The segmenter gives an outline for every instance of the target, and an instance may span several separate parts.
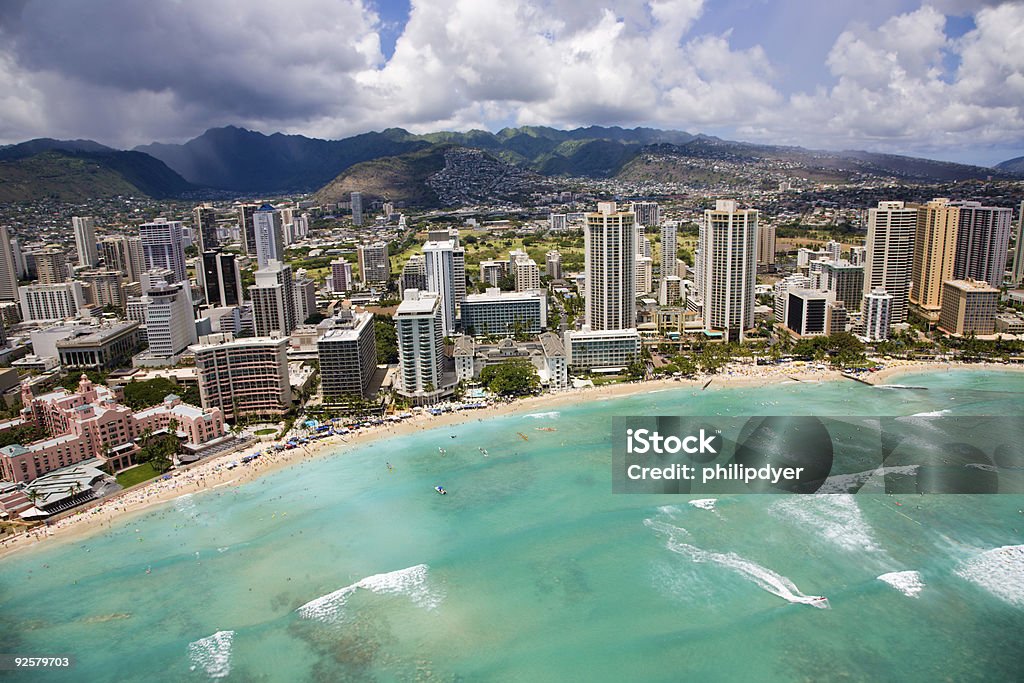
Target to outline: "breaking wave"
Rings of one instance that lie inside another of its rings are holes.
[[[909,597],[918,597],[925,585],[919,572],[910,570],[910,571],[891,572],[878,576],[877,579],[882,581]]]
[[[875,552],[882,550],[874,540],[870,526],[865,521],[854,495],[834,495],[794,496],[781,501],[770,507],[769,511],[790,520],[795,521],[816,532],[824,539],[845,550],[854,551],[865,550]]]
[[[350,596],[360,589],[383,595],[406,595],[415,605],[429,610],[437,607],[441,599],[440,594],[429,586],[427,581],[428,567],[425,563],[408,568],[366,577],[357,582],[315,599],[303,605],[296,610],[300,617],[333,623],[339,617]]]
[[[215,679],[227,677],[231,670],[232,643],[235,633],[234,631],[218,631],[210,636],[200,639],[189,644],[188,649],[190,659],[192,663],[190,671],[202,670],[211,678]]]
[[[695,508],[712,511],[714,510],[718,499],[712,498],[700,499],[687,501],[689,505]]]
[[[556,411],[545,412],[534,413],[523,415],[527,418],[540,419],[555,419],[560,417],[560,412]]]
[[[995,596],[1016,607],[1024,607],[1024,544],[1013,546],[1004,546],[985,551],[961,564],[956,573],[963,578],[969,580]]]

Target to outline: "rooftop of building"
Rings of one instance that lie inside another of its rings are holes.
[[[944,282],[945,285],[954,287],[966,292],[990,292],[998,294],[1000,290],[993,287],[987,282],[967,279],[969,280],[948,280]]]
[[[101,344],[140,327],[140,323],[136,321],[127,321],[104,326],[72,327],[72,336],[57,342],[57,347],[62,348]]]
[[[238,338],[215,343],[197,344],[189,346],[189,350],[195,353],[223,348],[238,349],[243,349],[249,347],[278,347],[287,348],[289,341],[289,337],[249,337],[247,338]]]

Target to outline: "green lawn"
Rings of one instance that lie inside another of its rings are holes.
[[[274,434],[279,430],[271,428],[264,428],[266,429],[261,429],[254,432],[255,436],[262,436],[267,435]]]
[[[118,484],[125,488],[129,487],[142,482],[147,481],[160,475],[161,474],[154,469],[150,463],[144,463],[130,469],[124,471],[116,476],[116,480]]]

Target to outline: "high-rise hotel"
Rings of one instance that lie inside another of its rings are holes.
[[[891,295],[889,323],[894,324],[906,323],[911,275],[914,257],[914,244],[919,212],[915,206],[907,206],[901,201],[881,201],[877,207],[869,210],[864,279],[864,297],[868,296],[879,289]]]
[[[757,209],[740,209],[736,200],[717,200],[715,209],[706,210],[700,234],[699,258],[703,275],[703,312],[705,329],[711,332],[721,332],[725,341],[743,341],[745,332],[754,326],[755,291],[757,256],[758,213]]]
[[[634,212],[628,211],[618,211],[616,202],[600,202],[597,212],[586,214],[585,255],[586,323],[592,331],[635,329],[636,241]]]

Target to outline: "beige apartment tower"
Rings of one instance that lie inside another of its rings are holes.
[[[953,278],[958,228],[960,219],[960,208],[950,204],[949,199],[934,199],[918,209],[909,300],[915,312],[931,322],[937,322],[942,308],[943,282]]]

